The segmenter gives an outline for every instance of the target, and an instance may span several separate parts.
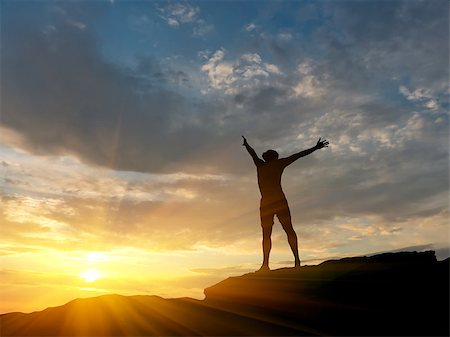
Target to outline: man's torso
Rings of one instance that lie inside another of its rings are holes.
[[[285,198],[281,185],[281,178],[283,171],[285,167],[284,163],[280,160],[274,160],[267,163],[265,163],[257,167],[258,185],[261,193],[262,199],[271,200],[277,200]]]

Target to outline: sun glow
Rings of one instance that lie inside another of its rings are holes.
[[[101,278],[101,275],[99,271],[95,269],[88,269],[82,272],[81,272],[79,276],[85,281],[88,282],[93,282]]]
[[[85,255],[85,260],[92,263],[99,262],[104,262],[109,260],[107,255],[105,253],[99,252],[90,252]]]

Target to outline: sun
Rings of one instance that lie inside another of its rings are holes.
[[[101,278],[101,275],[99,271],[95,269],[87,269],[80,273],[80,278],[87,282],[93,282]]]

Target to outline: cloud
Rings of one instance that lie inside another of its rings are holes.
[[[177,27],[179,26],[179,22],[175,19],[171,18],[167,18],[167,23],[170,25],[168,26]]]
[[[191,102],[191,98],[183,96],[173,87],[189,81],[187,75],[180,70],[167,68],[156,62],[148,62],[143,58],[134,69],[123,69],[111,64],[103,59],[96,47],[95,40],[88,30],[84,31],[62,22],[50,38],[39,32],[31,22],[25,26],[18,23],[8,23],[2,33],[3,41],[8,50],[1,53],[5,69],[2,79],[2,127],[15,130],[22,136],[21,147],[34,153],[61,155],[72,153],[91,163],[127,170],[144,171],[160,171],[168,169],[167,164],[189,156],[190,151],[198,152],[203,146],[203,139],[218,138],[210,131],[195,124],[194,117],[202,114]],[[20,44],[16,42],[20,39],[31,42]],[[35,55],[30,60],[29,55]],[[205,107],[205,112],[211,107]]]
[[[292,40],[293,37],[291,33],[287,32],[280,32],[282,33],[278,33],[277,36],[278,39],[284,41],[288,41]]]
[[[328,77],[326,73],[323,73],[319,75],[314,71],[314,65],[311,60],[307,60],[300,63],[297,67],[297,71],[299,76],[295,83],[293,87],[293,97],[318,98],[324,95],[326,91]]]
[[[332,26],[340,32],[339,36],[333,34],[331,29],[327,33],[323,31],[318,34],[325,45],[331,47],[330,52],[335,54],[335,69],[341,71],[348,71],[348,69],[357,69],[362,75],[369,72],[375,74],[386,75],[386,78],[406,78],[407,73],[415,75],[410,79],[412,87],[420,88],[427,87],[433,90],[438,88],[442,91],[442,86],[448,73],[448,69],[439,72],[436,65],[443,64],[448,57],[447,39],[442,31],[448,24],[448,17],[439,14],[440,11],[446,10],[447,6],[443,1],[434,4],[417,2],[413,4],[406,1],[391,2],[385,6],[379,6],[374,3],[360,3],[350,6],[338,6],[330,3],[328,10],[333,13],[332,20]],[[340,69],[340,64],[346,64],[355,68]],[[422,67],[424,58],[431,67]],[[436,17],[435,21],[431,23],[429,17]],[[410,24],[413,17],[416,24]]]
[[[248,31],[246,32],[251,32],[257,29],[258,28],[260,27],[255,24],[256,23],[251,22],[249,23],[248,24],[244,26],[244,30]]]
[[[261,56],[257,53],[246,53],[241,55],[239,59],[232,61],[225,61],[225,50],[221,49],[215,52],[207,61],[206,63],[202,65],[201,69],[207,76],[211,88],[219,90],[223,90],[226,95],[234,95],[238,94],[243,90],[255,87],[260,85],[262,81],[268,82],[270,76],[282,74],[280,70],[276,65],[262,62]]]
[[[133,70],[112,65],[102,57],[90,32],[77,30],[69,25],[60,24],[52,37],[46,37],[9,22],[5,27],[4,42],[8,50],[3,56],[5,66],[2,110],[4,127],[17,132],[23,138],[20,146],[34,153],[59,154],[71,153],[90,163],[126,170],[161,172],[204,168],[219,165],[221,170],[237,170],[236,160],[242,162],[234,152],[222,152],[243,130],[250,130],[261,144],[276,142],[295,142],[298,134],[294,127],[315,116],[322,115],[332,107],[338,114],[351,110],[349,120],[355,122],[360,118],[361,124],[345,135],[330,124],[326,132],[336,139],[353,138],[358,132],[374,128],[379,131],[365,133],[380,136],[389,128],[409,118],[410,111],[383,96],[375,97],[377,80],[389,78],[384,71],[374,72],[373,51],[387,49],[392,43],[388,36],[385,41],[376,36],[377,47],[356,44],[344,45],[322,27],[317,28],[318,47],[303,43],[302,55],[294,45],[284,45],[285,51],[298,60],[291,65],[268,62],[263,50],[248,50],[234,57],[223,49],[215,51],[199,68],[206,77],[208,84],[201,99],[182,92],[181,86],[193,85],[193,77],[201,75],[170,67],[161,60],[149,57],[139,59]],[[338,9],[333,17],[336,30],[345,31],[345,35],[358,34],[345,23],[348,8]],[[177,9],[172,12],[179,16],[184,15],[186,21],[198,19],[199,12],[195,9]],[[428,87],[433,87],[433,99],[443,103],[447,100],[430,79]],[[437,108],[434,118],[444,128],[447,119]],[[12,36],[40,42],[33,44],[16,44]],[[395,53],[409,53],[409,45],[398,43]],[[314,57],[315,48],[324,48],[330,52],[323,57]],[[207,95],[224,92],[228,98],[217,100]],[[402,85],[410,89],[412,84],[403,84],[394,79],[395,91]],[[225,153],[231,157],[212,159],[214,153]],[[53,83],[43,91],[39,83]],[[401,69],[394,57],[392,68]],[[37,55],[30,61],[26,55]],[[359,145],[351,142],[355,150]],[[405,25],[410,34],[415,33]],[[407,33],[401,32],[412,41]]]
[[[241,200],[236,199],[245,192],[235,192],[237,179],[225,176],[177,173],[166,175],[125,172],[120,173],[110,170],[90,167],[70,158],[62,158],[56,161],[52,158],[34,157],[24,154],[18,156],[13,151],[5,158],[9,164],[2,169],[2,176],[8,176],[2,182],[2,209],[0,220],[4,226],[3,238],[7,241],[28,245],[50,247],[57,249],[63,249],[64,244],[70,242],[66,249],[88,249],[93,245],[100,249],[122,246],[146,247],[151,246],[153,250],[170,249],[191,249],[195,246],[204,243],[215,246],[222,246],[233,243],[244,232],[251,231],[257,228],[242,225],[252,216],[249,210],[257,210]],[[228,232],[227,221],[236,226],[242,226],[241,230]],[[221,217],[215,216],[223,211],[224,207],[235,211]],[[230,179],[235,182],[230,185]]]
[[[411,92],[406,86],[402,85],[399,88],[399,92],[403,94],[409,101],[420,103],[426,108],[433,111],[438,109],[439,105],[438,100],[434,99],[430,89],[423,88],[419,88]]]
[[[202,67],[202,71],[206,73],[208,77],[211,86],[216,89],[221,89],[226,86],[230,85],[236,80],[233,76],[233,65],[227,62],[222,62],[225,54],[224,50],[217,50],[208,60]]]
[[[81,30],[85,30],[87,27],[87,25],[85,23],[77,21],[74,21],[69,19],[67,22],[68,24],[72,25],[77,28]]]
[[[177,19],[177,21],[181,22],[182,23],[187,23],[196,21],[200,10],[198,7],[194,7],[189,5],[184,5],[179,3],[177,4],[169,5],[165,8],[164,12],[167,12],[167,14]]]
[[[193,28],[193,35],[202,37],[207,35],[213,31],[214,29],[214,25],[209,23],[207,23],[203,20],[198,20],[197,23],[198,24],[197,26]]]
[[[188,4],[174,3],[176,4],[169,4],[162,8],[156,7],[161,13],[161,18],[165,20],[169,26],[176,28],[182,25],[189,24],[194,25],[193,30],[193,35],[201,37],[206,35],[210,33],[214,30],[214,25],[210,23],[207,23],[204,19],[200,18],[200,8],[197,6],[192,6]]]

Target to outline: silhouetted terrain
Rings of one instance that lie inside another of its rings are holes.
[[[202,301],[187,298],[165,299],[154,296],[132,296],[108,295],[92,298],[74,300],[62,306],[28,314],[12,313],[1,315],[1,336],[35,336],[176,335],[424,335],[449,335],[449,259],[437,262],[433,251],[420,253],[412,252],[382,254],[370,257],[361,257],[327,261],[317,266],[306,266],[297,270],[286,268],[263,273],[253,273],[227,279],[205,290],[206,299]]]

